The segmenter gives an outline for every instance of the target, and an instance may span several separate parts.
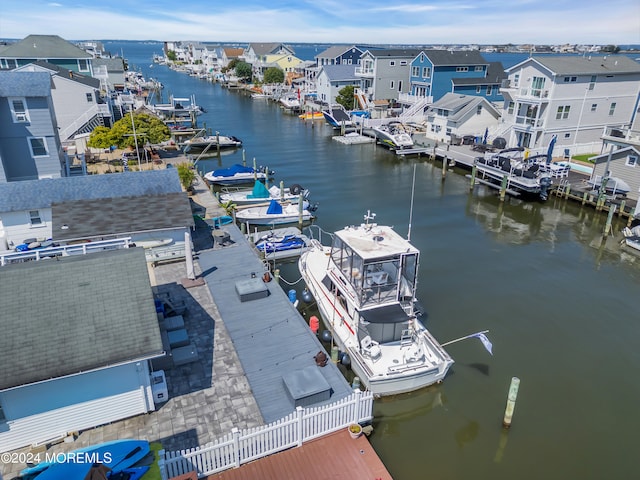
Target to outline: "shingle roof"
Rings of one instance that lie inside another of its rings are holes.
[[[112,198],[126,196],[156,195],[182,192],[176,168],[158,170],[59,178],[0,183],[0,212],[23,211],[29,209],[48,208],[53,204],[67,201]]]
[[[70,79],[81,84],[96,88],[100,88],[100,82],[98,79],[78,73],[45,61],[39,60],[33,63],[33,64],[51,71],[56,73],[60,76]]]
[[[29,59],[33,58],[48,59],[55,59],[72,58],[70,59],[92,58],[92,55],[75,45],[67,41],[56,35],[30,35],[22,40],[10,45],[1,52],[3,58]]]
[[[427,56],[434,66],[454,66],[477,65],[488,64],[488,63],[477,50],[467,51],[443,50],[434,49],[432,50],[423,50],[426,56]]]
[[[337,58],[349,49],[352,48],[356,48],[358,47],[343,45],[335,45],[328,48],[317,55],[313,58]]]
[[[558,56],[535,56],[531,58],[557,75],[563,75],[572,74],[577,75],[582,74],[591,75],[603,74],[640,73],[640,64],[632,59],[622,55],[591,56],[587,57],[567,55],[560,55]]]
[[[6,265],[0,268],[0,323],[3,333],[0,337],[0,390],[65,376],[158,355],[162,352],[162,344],[143,248],[131,248],[107,252]]]
[[[0,97],[9,97],[13,96],[20,97],[46,97],[50,96],[52,83],[51,74],[46,72],[28,72],[0,71]]]
[[[475,111],[478,105],[481,105],[485,108],[493,111],[495,116],[498,117],[499,113],[492,104],[483,97],[470,95],[464,95],[448,92],[440,99],[432,104],[428,111],[435,111],[439,109],[447,110],[451,112],[447,117],[449,121],[456,122],[461,119],[471,110]]]
[[[422,50],[416,49],[371,49],[367,50],[372,56],[377,58],[384,57],[402,57],[413,58],[417,56]]]
[[[340,64],[335,65],[325,65],[321,67],[325,72],[327,76],[330,81],[345,81],[358,80],[359,78],[355,74],[356,65]]]
[[[274,53],[282,47],[286,48],[293,52],[293,49],[280,43],[251,43],[248,48],[252,48],[256,55],[265,55]]]
[[[85,200],[79,200],[52,204],[52,236],[55,241],[59,241],[116,235],[126,235],[137,232],[168,230],[181,227],[194,227],[194,222],[189,200],[185,192],[160,195],[130,196],[105,199]],[[62,229],[62,225],[68,228]]]
[[[124,64],[124,60],[118,56],[117,58],[96,58],[92,60],[93,67],[105,65],[108,72],[125,72]]]
[[[465,78],[455,77],[452,79],[453,85],[490,85],[499,84],[507,77],[502,66],[501,62],[490,62],[488,67],[486,76],[482,77]]]

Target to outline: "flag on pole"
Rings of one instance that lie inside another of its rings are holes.
[[[492,350],[492,343],[484,333],[479,332],[470,336],[474,337],[479,338],[488,352],[492,355],[493,355]]]

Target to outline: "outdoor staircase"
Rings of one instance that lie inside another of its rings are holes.
[[[429,101],[432,97],[424,97],[418,101],[405,111],[398,117],[400,121],[405,122],[411,121],[418,122],[424,121],[424,111],[426,107],[430,104]]]

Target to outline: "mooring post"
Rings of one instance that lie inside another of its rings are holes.
[[[298,221],[300,230],[302,230],[303,226],[303,218],[304,202],[304,198],[302,193],[300,193],[298,203]]]
[[[472,168],[470,185],[469,187],[472,191],[475,185],[477,170],[477,166],[474,164]]]
[[[619,210],[618,212],[619,216],[623,216],[626,203],[626,200],[622,200],[620,204]]]
[[[274,276],[276,283],[279,283],[280,279],[280,271],[279,269],[275,269],[274,272]]]
[[[244,148],[242,151],[242,165],[246,167],[246,152]]]
[[[587,201],[588,194],[589,193],[585,191],[583,194],[582,203],[582,205],[585,205]]]
[[[280,182],[280,198],[283,203],[284,201],[284,194],[285,196],[284,189],[284,182],[282,179]]]
[[[610,232],[611,228],[612,219],[615,213],[617,207],[618,206],[614,204],[610,205],[610,206],[605,226],[603,234],[606,238]]]
[[[253,164],[254,176],[254,180],[257,180],[257,166],[256,159],[257,158],[253,157]]]
[[[448,156],[445,154],[444,158],[443,156],[442,171],[442,179],[444,182],[444,180],[446,176],[446,172],[448,161]]]
[[[499,197],[501,202],[504,202],[506,194],[508,179],[507,175],[503,176],[501,184]]]
[[[509,389],[507,403],[503,420],[503,426],[508,429],[511,425],[513,415],[516,403],[520,381],[519,377],[512,377]]]
[[[565,195],[565,199],[568,199],[570,195],[571,188],[571,184],[567,184],[566,186]]]
[[[218,157],[220,154],[221,147],[220,146],[220,135],[218,131],[216,131],[216,135],[217,153]]]
[[[338,347],[335,345],[334,344],[331,348],[331,359],[334,364],[337,364],[339,360],[338,357],[339,357],[338,353],[339,353]]]

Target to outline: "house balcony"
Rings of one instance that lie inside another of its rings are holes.
[[[515,126],[523,126],[527,127],[527,130],[538,129],[543,129],[544,125],[544,121],[542,119],[538,119],[530,117],[522,116],[515,116]]]
[[[355,75],[360,77],[373,78],[374,76],[374,69],[371,67],[356,67],[355,71]]]
[[[625,126],[606,126],[601,137],[604,143],[613,144],[623,148],[629,146],[633,146],[640,149],[640,131],[635,131]]]
[[[398,102],[404,104],[409,105],[413,105],[419,102],[425,102],[429,104],[433,103],[433,96],[426,97],[424,96],[414,95],[407,93],[400,93],[398,98]]]

